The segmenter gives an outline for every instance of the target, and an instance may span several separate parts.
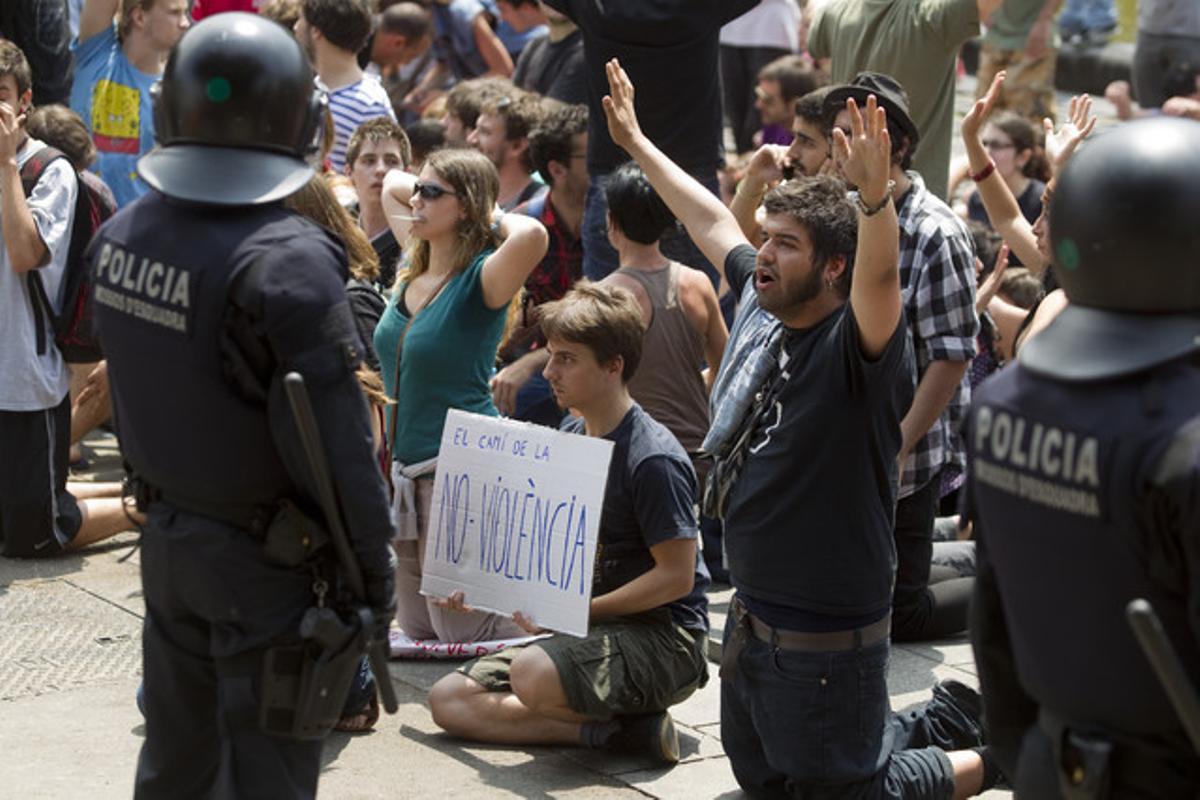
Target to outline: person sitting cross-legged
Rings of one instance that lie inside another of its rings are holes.
[[[558,635],[474,660],[435,684],[429,696],[434,722],[449,733],[470,740],[513,745],[567,744],[618,749],[645,754],[669,765],[679,760],[678,735],[667,709],[687,698],[707,680],[705,653],[708,623],[705,589],[710,581],[697,549],[697,522],[693,506],[697,481],[687,454],[666,428],[651,419],[631,398],[626,387],[640,360],[643,336],[642,312],[632,293],[618,287],[583,283],[559,300],[542,305],[541,322],[551,356],[544,372],[560,404],[580,415],[563,426],[570,431],[614,441],[599,533],[599,552],[592,593],[588,636]],[[534,621],[518,611],[513,620],[531,632],[540,632]],[[461,607],[462,593],[455,593],[450,604]]]

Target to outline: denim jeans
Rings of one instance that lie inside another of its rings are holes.
[[[618,256],[607,238],[607,204],[604,187],[607,175],[592,175],[590,180],[586,200],[582,231],[584,254],[582,269],[584,276],[593,281],[600,281],[619,267]],[[715,288],[719,287],[719,274],[691,239],[681,225],[677,224],[666,232],[660,241],[661,251],[669,258],[678,262],[704,271],[711,279]],[[719,196],[719,186],[716,174],[704,176],[693,176],[699,181],[715,196]]]
[[[1094,30],[1101,31],[1111,30],[1118,23],[1114,0],[1066,0],[1065,7],[1061,14],[1058,22],[1061,33],[1066,36]]]
[[[860,798],[950,798],[954,789],[953,770],[944,751],[981,745],[980,713],[939,684],[929,704],[901,714],[891,713],[886,682],[890,645],[886,640],[855,650],[840,652],[800,652],[780,649],[752,637],[740,654],[734,679],[722,682],[721,711],[722,742],[740,786],[753,797]],[[728,616],[724,639],[727,647],[735,620]]]

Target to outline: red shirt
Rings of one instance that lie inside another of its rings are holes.
[[[260,7],[266,0],[195,0],[191,14],[193,20],[198,21],[207,16],[230,11],[240,11],[252,13],[258,13]]]

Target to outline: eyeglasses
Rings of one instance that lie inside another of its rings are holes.
[[[418,182],[413,186],[413,196],[420,196],[423,200],[430,201],[434,201],[446,195],[457,196],[454,192],[434,184],[426,184]]]
[[[982,144],[988,151],[998,151],[1016,148],[1013,142],[1004,142],[997,140],[986,140],[982,140]]]

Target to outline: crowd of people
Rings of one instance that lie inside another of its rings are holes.
[[[720,665],[722,743],[738,782],[751,796],[967,797],[1004,783],[1031,794],[1076,783],[1098,798],[1162,769],[1161,796],[1193,796],[1200,766],[1146,665],[1131,663],[1132,638],[1113,646],[1137,704],[1100,703],[1045,660],[1096,645],[1098,633],[1051,642],[1055,576],[1059,562],[1037,564],[1043,587],[1019,577],[1040,527],[1046,552],[1067,561],[1093,525],[1136,524],[1145,535],[1145,574],[1112,567],[1112,582],[1154,595],[1188,666],[1196,666],[1195,433],[1196,280],[1167,276],[1195,261],[1197,196],[1145,140],[1171,153],[1180,175],[1200,176],[1200,110],[1200,6],[1142,0],[1134,110],[1128,85],[1109,87],[1121,123],[1100,134],[1089,96],[1054,104],[1055,0],[962,0],[894,2],[496,0],[60,0],[0,16],[0,351],[0,552],[9,557],[52,557],[137,526],[143,533],[146,743],[138,766],[138,796],[315,793],[320,741],[289,734],[271,678],[296,656],[301,617],[333,590],[321,569],[321,478],[308,468],[283,375],[302,373],[326,444],[331,487],[362,574],[365,616],[421,642],[497,645],[436,683],[428,698],[433,721],[462,740],[627,749],[672,765],[680,751],[670,709],[708,682],[708,587],[733,585]],[[528,609],[506,616],[421,592],[442,430],[452,408],[612,441],[586,637],[546,632]],[[970,631],[977,648],[983,692],[945,680],[920,707],[893,714],[886,681],[891,641],[930,641]],[[1156,369],[1140,399],[1155,432],[1126,454],[1072,379],[1137,402],[1131,379]],[[370,731],[381,714],[375,676],[366,656],[351,660],[328,729]],[[70,481],[83,436],[103,423],[116,428],[127,485]],[[960,46],[984,31],[976,103],[956,127],[952,108]],[[1111,22],[1074,1],[1059,23],[1076,44],[1106,37]],[[1119,258],[1155,260],[1151,289],[1116,290]],[[1104,580],[1063,579],[1111,612]],[[1157,313],[1163,321],[1137,355],[1138,321]],[[66,346],[81,314],[97,348]],[[950,158],[957,128],[966,158]]]

